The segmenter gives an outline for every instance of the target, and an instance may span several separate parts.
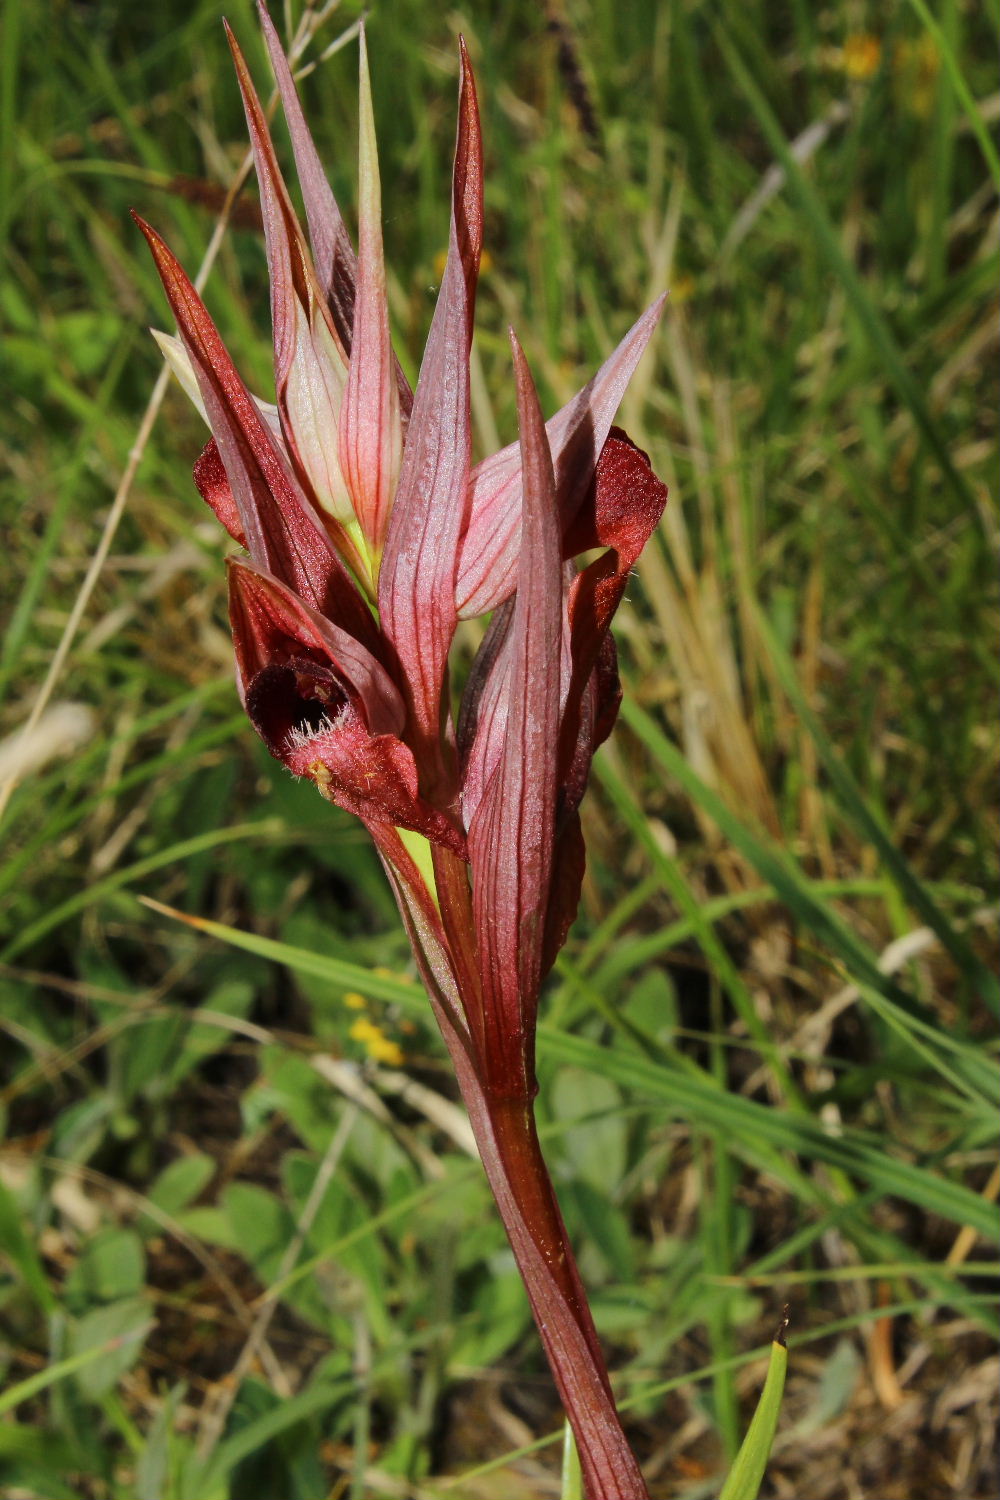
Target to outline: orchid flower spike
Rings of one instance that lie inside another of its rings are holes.
[[[259,14],[290,133],[308,232],[298,222],[249,70],[230,32],[260,190],[271,291],[276,402],[256,399],[242,380],[196,290],[163,240],[141,218],[180,336],[157,335],[164,353],[212,432],[194,470],[198,490],[246,555],[229,559],[229,600],[239,686],[249,719],[275,758],[366,824],[382,858],[462,1089],[486,1168],[577,1442],[589,1500],[641,1500],[647,1492],[618,1420],[597,1335],[535,1134],[533,1114],[535,1033],[539,992],[578,908],[585,856],[578,812],[595,750],[613,727],[621,695],[610,626],[631,569],[662,513],[667,491],[640,450],[612,422],[623,392],[658,323],[663,298],[646,311],[578,396],[545,423],[523,350],[511,333],[520,435],[517,443],[472,466],[469,359],[483,229],[483,167],[476,85],[463,42],[448,257],[415,390],[411,392],[391,346],[381,228],[381,197],[365,36],[360,37],[359,249],[356,256],[304,119],[287,59],[264,7]],[[453,712],[448,659],[460,618],[492,614],[457,712]],[[600,555],[581,569],[573,559],[597,549]]]

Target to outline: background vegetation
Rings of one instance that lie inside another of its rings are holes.
[[[572,393],[658,289],[673,287],[663,333],[630,392],[622,419],[671,484],[671,503],[620,619],[628,706],[589,796],[585,907],[547,996],[540,1060],[547,1145],[654,1496],[714,1496],[763,1372],[761,1353],[788,1303],[792,1373],[766,1493],[826,1500],[995,1495],[995,992],[991,978],[996,890],[995,483],[997,208],[996,0],[766,5],[762,0],[572,0],[567,10],[469,0],[446,14],[411,0],[375,0],[370,22],[396,335],[415,371],[446,242],[458,30],[467,36],[480,81],[488,159],[488,263],[480,298],[474,418],[482,452],[514,435],[505,325],[515,321],[550,410]],[[555,1448],[525,1446],[559,1426],[550,1383],[381,874],[359,828],[271,763],[237,712],[225,620],[221,537],[189,482],[200,423],[175,387],[144,431],[159,360],[145,327],[165,324],[164,300],[126,209],[136,205],[197,269],[246,145],[216,1],[7,0],[0,77],[5,395],[0,412],[4,546],[0,732],[11,736],[43,698],[47,707],[28,749],[4,741],[0,777],[22,774],[5,813],[0,1014],[6,1142],[0,1155],[0,1492],[12,1500],[321,1500],[321,1496],[530,1497],[554,1494]],[[269,385],[264,261],[249,189],[223,239],[207,299],[258,389]],[[305,87],[311,120],[348,217],[355,199],[355,47],[321,56],[359,14],[347,0],[318,25]],[[264,87],[263,53],[246,0],[228,10]],[[201,920],[186,926],[145,896]]]

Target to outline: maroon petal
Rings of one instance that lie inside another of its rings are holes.
[[[559,756],[559,786],[551,889],[546,919],[541,978],[546,978],[565,941],[578,909],[586,863],[586,852],[578,809],[588,782],[594,752],[613,727],[621,697],[614,640],[609,631],[602,644],[597,664],[585,686],[581,703],[568,712],[564,704],[563,723],[576,725],[576,743],[564,749],[561,741]]]
[[[563,544],[581,552],[603,545],[609,549],[573,579],[568,598],[568,634],[572,666],[561,714],[558,756],[559,795],[552,886],[546,924],[542,977],[548,972],[566,937],[578,908],[586,855],[577,811],[585,791],[594,753],[612,730],[621,699],[615,643],[609,627],[636,559],[660,517],[666,500],[666,488],[652,472],[646,456],[620,431],[613,429],[599,460],[593,489]]]
[[[198,491],[231,537],[246,549],[247,544],[239,512],[216,441],[211,438],[194,464],[193,475]]]
[[[396,687],[377,657],[347,629],[312,609],[282,583],[247,560],[228,558],[230,613],[239,674],[245,694],[249,692],[250,681],[266,668],[283,665],[289,660],[310,660],[325,670],[332,670],[346,685],[353,703],[363,714],[367,728],[374,733],[400,733],[405,719],[405,708]]]
[[[594,484],[564,539],[564,545],[573,555],[604,546],[607,550],[576,577],[570,589],[568,607],[572,661],[572,675],[560,736],[560,759],[565,767],[576,740],[585,686],[597,665],[612,618],[622,598],[630,571],[663,513],[668,489],[653,472],[647,456],[619,429],[613,428],[598,461]],[[595,747],[610,731],[618,707],[610,710],[606,681],[602,692],[605,700],[595,724],[601,723],[600,737],[594,740]]]
[[[134,215],[148,242],[196,376],[232,492],[250,555],[257,565],[285,583],[318,613],[337,618],[351,633],[371,643],[377,638],[372,618],[289,467],[289,462],[239,375],[199,295],[168,247],[150,226]]]
[[[462,543],[457,591],[460,618],[476,617],[492,609],[512,592],[515,585],[520,542],[521,474],[519,445],[514,443],[478,465],[472,474],[469,524]],[[591,380],[568,405],[549,420],[546,429],[554,463],[560,507],[564,528],[572,521],[591,484],[595,466],[628,383],[657,325],[666,298],[661,297],[644,313]],[[566,558],[575,555],[572,549],[564,549]]]
[[[552,462],[538,400],[523,354],[513,336],[524,483],[523,544],[509,640],[507,713],[502,756],[469,827],[474,909],[483,989],[484,1065],[490,1093],[526,1097],[532,1084],[534,1027],[540,981],[555,829],[563,598],[560,534]]]
[[[556,836],[553,854],[551,887],[545,925],[540,980],[544,981],[564,945],[578,910],[586,866],[586,852],[579,812],[574,810],[565,817]]]
[[[417,385],[395,501],[391,515],[379,582],[379,605],[383,626],[396,650],[408,684],[412,720],[409,736],[431,781],[441,782],[445,775],[441,752],[442,724],[448,719],[444,692],[448,654],[457,622],[455,591],[458,550],[466,519],[470,454],[469,357],[482,234],[482,151],[474,81],[464,42],[449,254]]]

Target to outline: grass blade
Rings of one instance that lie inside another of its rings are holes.
[[[784,1387],[787,1364],[787,1350],[783,1328],[771,1346],[771,1354],[763,1391],[743,1442],[720,1494],[719,1500],[756,1500],[763,1477],[776,1430]]]

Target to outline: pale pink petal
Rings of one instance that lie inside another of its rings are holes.
[[[243,55],[230,29],[226,28],[242,95],[260,189],[270,279],[276,391],[286,445],[301,480],[323,510],[343,526],[354,520],[354,509],[340,467],[337,438],[341,407],[347,379],[347,356],[338,341],[315,276],[312,262],[281,174],[266,121]]]
[[[519,445],[514,443],[476,466],[471,477],[472,495],[469,522],[460,553],[457,599],[460,618],[472,618],[495,608],[515,587],[520,540],[521,472]],[[599,455],[632,374],[655,331],[665,300],[662,295],[640,318],[588,384],[545,425],[555,470],[563,526],[570,524],[589,487]]]
[[[353,336],[346,393],[340,419],[339,459],[362,531],[374,553],[381,553],[399,470],[402,443],[399,402],[390,335],[382,238],[380,182],[364,26],[360,31],[360,147],[359,262]]]

